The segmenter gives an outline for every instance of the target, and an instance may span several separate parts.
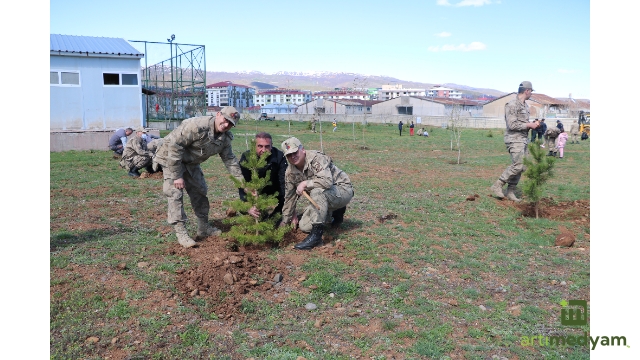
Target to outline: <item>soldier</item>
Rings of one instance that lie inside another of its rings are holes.
[[[129,170],[128,175],[136,178],[140,177],[139,169],[145,168],[150,173],[155,173],[151,166],[152,160],[153,152],[148,150],[146,142],[143,139],[143,135],[148,132],[142,127],[141,127],[136,130],[136,135],[125,145],[120,163],[121,167],[127,170]]]
[[[294,136],[282,142],[282,148],[289,164],[285,176],[285,201],[283,209],[283,218],[280,226],[284,226],[290,222],[296,223],[303,232],[311,233],[300,243],[294,246],[298,250],[306,250],[321,245],[325,219],[333,218],[332,227],[337,227],[343,222],[346,206],[355,194],[348,175],[334,165],[330,157],[320,152],[312,150],[306,151],[300,141]],[[305,190],[309,190],[310,196],[320,208],[318,209],[311,205],[307,206],[299,222],[295,211],[298,198]]]
[[[525,100],[530,98],[533,91],[531,82],[527,81],[523,81],[519,86],[518,93],[515,99],[505,104],[505,118],[506,128],[504,139],[508,152],[510,153],[512,164],[506,168],[499,178],[491,187],[491,191],[494,196],[501,199],[505,197],[503,190],[503,185],[508,184],[506,195],[508,199],[516,202],[520,201],[515,194],[516,187],[525,168],[523,163],[523,159],[528,153],[527,149],[528,135],[529,129],[535,129],[539,127],[539,122],[529,122],[529,107]]]
[[[315,134],[316,132],[316,127],[317,119],[315,114],[312,118],[312,124],[311,122],[312,130]]]
[[[570,128],[571,142],[573,144],[575,140],[576,145],[577,144],[579,144],[580,133],[579,130],[580,127],[577,121],[575,120],[574,120]]]
[[[229,131],[241,117],[234,107],[228,106],[217,112],[215,116],[202,116],[184,120],[181,124],[164,138],[162,144],[157,151],[153,161],[162,166],[164,176],[163,191],[168,201],[168,223],[174,226],[179,243],[186,248],[194,246],[196,242],[188,235],[185,225],[187,217],[184,211],[183,200],[183,189],[187,191],[194,211],[198,221],[198,227],[196,239],[214,235],[220,235],[221,231],[209,225],[208,218],[210,205],[207,195],[207,187],[200,164],[213,155],[218,154],[222,160],[230,174],[241,182],[243,178],[240,167],[237,159],[233,153],[231,143],[234,135]]]
[[[109,148],[114,151],[114,157],[118,157],[123,154],[123,151],[127,141],[127,137],[133,133],[133,128],[127,128],[125,129],[117,129],[114,134],[110,137],[109,142]]]

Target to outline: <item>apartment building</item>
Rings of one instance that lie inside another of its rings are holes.
[[[224,81],[212,84],[206,86],[207,106],[211,107],[214,106],[233,106],[239,110],[254,106],[254,101],[255,89],[246,85],[236,84],[229,81]]]
[[[326,100],[335,99],[349,99],[370,100],[370,95],[368,90],[339,89],[337,90],[318,91],[313,93],[313,99],[328,99]]]
[[[409,88],[403,88],[403,84],[397,84],[393,85],[383,85],[378,91],[378,101],[385,101],[402,96],[425,96],[425,89]]]
[[[426,96],[428,97],[449,98],[460,99],[462,98],[462,94],[461,92],[454,89],[444,87],[440,86],[436,86],[428,90]]]
[[[290,89],[271,89],[269,90],[261,90],[254,94],[253,99],[254,104],[261,106],[276,104],[285,104],[300,105],[311,100],[311,92],[306,90]]]

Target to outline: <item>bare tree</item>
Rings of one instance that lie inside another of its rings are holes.
[[[449,128],[450,132],[451,146],[452,151],[455,142],[458,152],[457,164],[460,164],[461,152],[461,144],[462,120],[461,116],[462,112],[462,106],[457,104],[452,106],[451,110],[448,115]]]

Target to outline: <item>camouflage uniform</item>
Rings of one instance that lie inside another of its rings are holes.
[[[522,173],[526,170],[522,159],[527,155],[528,134],[529,130],[528,126],[530,113],[528,104],[516,98],[505,104],[505,115],[506,129],[504,137],[504,141],[507,149],[511,157],[512,164],[506,168],[499,178],[499,180],[514,186],[518,184]]]
[[[550,153],[554,153],[558,151],[557,145],[556,142],[558,136],[561,132],[561,131],[558,127],[552,126],[554,127],[549,127],[545,133],[546,143],[550,152]]]
[[[184,120],[179,126],[164,138],[153,159],[154,163],[162,165],[164,178],[163,191],[168,201],[168,223],[173,225],[187,220],[183,204],[183,190],[174,188],[174,180],[182,178],[196,216],[201,219],[208,219],[210,205],[207,195],[207,186],[200,164],[215,154],[219,155],[230,174],[241,181],[243,178],[238,161],[233,153],[231,143],[234,135],[228,131],[221,134],[214,133],[214,126],[215,116],[202,116]]]
[[[120,166],[127,170],[134,168],[134,167],[140,169],[150,165],[152,161],[153,152],[148,150],[146,142],[140,136],[133,136],[133,138],[128,141],[124,148],[121,160],[120,161]]]
[[[572,144],[575,140],[576,143],[579,143],[580,137],[580,132],[579,130],[580,126],[577,121],[574,121],[571,126],[570,128],[570,132]]]
[[[316,132],[316,126],[317,120],[314,116],[314,118],[312,118],[312,130],[315,134]]]
[[[165,139],[159,138],[158,139],[154,139],[148,142],[147,145],[147,150],[151,151],[151,152],[155,153],[159,147],[163,144],[164,140]]]
[[[307,150],[303,172],[295,166],[288,166],[285,176],[285,201],[282,212],[283,214],[282,223],[290,223],[295,211],[297,200],[296,187],[303,181],[307,181],[306,188],[309,192],[310,197],[316,202],[320,209],[319,211],[311,204],[307,206],[299,222],[299,228],[305,232],[310,232],[313,224],[322,224],[333,211],[346,206],[355,194],[349,176],[333,164],[330,157],[320,152],[312,150]]]

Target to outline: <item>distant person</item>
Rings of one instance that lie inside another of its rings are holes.
[[[580,126],[578,123],[578,121],[574,120],[570,128],[571,142],[573,144],[575,140],[575,144],[579,144],[580,134]]]
[[[410,128],[410,136],[413,136],[414,134],[414,128],[415,126],[413,121],[411,121]]]
[[[120,166],[126,170],[129,170],[128,175],[135,178],[141,177],[139,171],[144,168],[151,174],[156,172],[152,167],[152,158],[154,153],[148,150],[146,141],[143,140],[143,135],[148,132],[142,127],[136,129],[136,134],[133,138],[129,140],[124,148],[121,160],[120,161]]]
[[[537,133],[537,129],[532,129],[530,130],[531,134],[531,143],[535,142]],[[538,122],[539,121],[537,117],[534,121],[534,122]]]
[[[337,129],[337,123],[335,117],[332,123],[333,128],[333,132],[335,132]]]
[[[561,128],[561,132],[558,136],[556,144],[559,154],[559,158],[562,159],[564,154],[564,148],[566,143],[568,139],[568,134],[563,130],[565,129]]]
[[[557,144],[557,138],[564,130],[561,123],[559,123],[560,127],[555,126],[548,128],[545,134],[546,143],[548,147],[549,151],[547,156],[556,156],[558,151]]]
[[[542,141],[541,148],[545,148],[545,140],[547,140],[543,138],[544,134],[545,133],[547,129],[547,125],[545,122],[545,118],[542,118],[540,121],[540,126],[536,129],[535,129],[537,133],[537,138],[538,140],[542,139]]]
[[[403,125],[403,122],[400,120],[398,124],[399,132],[401,137]]]
[[[515,194],[521,175],[525,169],[523,160],[527,153],[527,142],[529,129],[535,129],[539,127],[539,122],[529,122],[529,106],[526,102],[531,96],[533,91],[531,82],[527,81],[522,81],[519,86],[516,98],[505,104],[505,119],[506,127],[504,140],[507,150],[511,157],[511,164],[503,172],[490,189],[494,196],[501,199],[505,197],[503,190],[503,185],[508,184],[506,195],[507,199],[518,202],[521,201]]]
[[[282,214],[282,209],[284,204],[285,190],[285,175],[288,165],[287,161],[282,151],[272,146],[272,139],[271,135],[265,132],[260,132],[255,136],[256,144],[256,152],[259,158],[265,152],[272,153],[266,158],[267,164],[264,168],[257,169],[259,178],[265,178],[267,171],[270,171],[270,179],[271,184],[263,188],[262,193],[268,195],[275,195],[277,192],[278,204],[269,215],[268,213],[266,218],[270,218],[277,214]],[[247,182],[252,181],[252,172],[248,169],[241,166],[242,175]],[[256,207],[253,207],[247,212],[256,219],[266,214],[260,214]],[[244,162],[250,154],[250,149],[241,154],[240,165]],[[239,194],[241,201],[246,201],[246,193],[244,188],[239,188]]]
[[[114,151],[114,157],[122,155],[125,146],[127,142],[127,137],[133,133],[133,129],[129,127],[130,128],[123,129],[121,128],[116,130],[109,140],[109,148]]]
[[[311,129],[313,133],[316,133],[316,127],[317,119],[315,115],[312,117],[311,124]]]

